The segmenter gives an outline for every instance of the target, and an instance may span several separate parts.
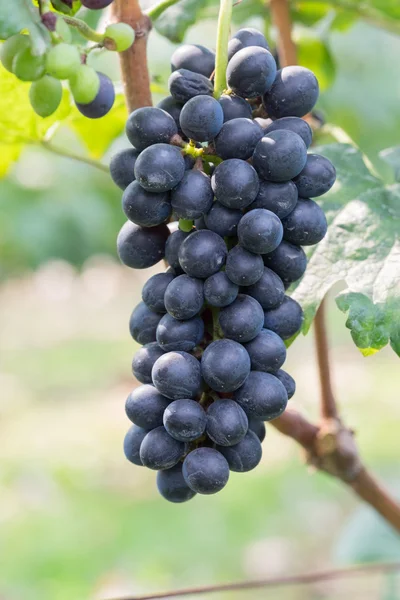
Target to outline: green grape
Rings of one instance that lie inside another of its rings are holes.
[[[30,46],[29,36],[20,34],[17,34],[7,39],[2,45],[0,51],[0,59],[2,63],[4,68],[10,72],[12,72],[12,66],[13,60],[16,54]]]
[[[80,66],[80,54],[78,50],[75,46],[64,43],[60,43],[50,49],[47,55],[46,62],[47,73],[58,79],[69,79]]]
[[[115,45],[115,51],[122,52],[128,49],[133,44],[135,37],[135,33],[132,27],[125,23],[117,23],[107,26],[105,32],[105,38],[113,41]]]
[[[67,24],[62,17],[58,17],[56,23],[56,30],[55,28],[56,33],[60,36],[63,41],[64,42],[68,44],[71,43],[72,39],[72,34],[70,28]]]
[[[92,102],[97,95],[100,87],[100,80],[98,74],[92,67],[85,65],[81,65],[74,74],[69,83],[72,94],[74,98],[75,102],[82,104],[88,104]]]
[[[59,80],[48,75],[46,75],[37,81],[33,82],[30,88],[29,95],[30,102],[35,112],[40,116],[44,118],[49,116],[55,112],[60,104],[62,97],[62,85]]]
[[[36,81],[44,75],[45,71],[45,56],[37,56],[33,55],[30,47],[27,47],[16,54],[12,62],[12,71],[19,80],[26,81]]]

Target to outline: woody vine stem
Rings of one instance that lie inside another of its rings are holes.
[[[325,319],[325,303],[323,302],[318,310],[314,323],[314,329],[321,394],[320,406],[321,419],[318,424],[311,423],[295,410],[290,408],[280,417],[271,423],[281,433],[292,438],[305,449],[308,463],[345,483],[363,500],[371,506],[400,533],[400,505],[375,479],[362,463],[354,438],[353,432],[344,425],[338,410],[331,386],[331,369]],[[141,10],[138,0],[114,0],[112,7],[113,20],[127,22],[135,29],[136,35],[134,45],[120,55],[122,76],[127,107],[129,111],[152,104],[146,50],[148,35],[151,29],[151,17],[155,18],[167,7],[173,4],[178,0],[164,0],[144,14]],[[292,27],[288,0],[267,0],[266,6],[270,11],[272,19],[278,33],[278,46],[281,65],[296,64],[297,54],[291,33]],[[226,58],[222,49],[226,42],[229,34],[230,18],[232,7],[232,0],[221,0],[221,7],[218,30],[217,55],[217,91],[222,90],[225,84],[221,68]],[[219,60],[221,64],[218,72]]]

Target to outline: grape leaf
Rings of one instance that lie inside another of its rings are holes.
[[[305,316],[303,333],[307,332],[318,307],[326,293],[337,282],[345,280],[348,288],[337,300],[339,309],[349,313],[347,325],[358,348],[366,355],[374,353],[390,342],[396,353],[400,355],[400,184],[387,185],[370,172],[359,151],[351,146],[342,143],[316,148],[316,152],[328,157],[334,164],[337,170],[337,180],[333,188],[321,199],[320,204],[325,210],[329,224],[328,232],[323,241],[311,250],[307,271],[292,295],[302,305]]]
[[[393,171],[393,176],[394,174],[395,181],[400,182],[400,146],[397,146],[383,150],[379,154],[380,158],[386,162],[390,166]]]
[[[4,176],[13,162],[17,159],[25,144],[30,143],[38,143],[45,138],[48,131],[59,121],[66,118],[70,111],[70,101],[68,89],[63,91],[63,98],[60,106],[54,114],[44,119],[35,114],[29,102],[28,95],[30,84],[21,81],[0,66],[0,176]]]
[[[49,33],[41,22],[38,11],[33,5],[31,0],[13,0],[12,5],[4,0],[0,0],[0,39],[4,40],[15,34],[20,32],[25,29],[29,31],[31,37],[32,51],[34,55],[41,55],[45,53],[50,40]]]
[[[203,18],[202,14],[207,6],[214,0],[206,0],[202,2],[198,2],[198,0],[182,0],[167,9],[155,22],[155,27],[160,34],[166,37],[173,42],[180,43],[183,41],[187,29],[196,22]]]

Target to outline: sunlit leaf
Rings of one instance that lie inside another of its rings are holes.
[[[321,39],[307,35],[301,37],[298,41],[298,59],[300,64],[312,70],[315,74],[319,82],[320,88],[323,91],[331,85],[336,75],[336,68],[333,57],[326,43]]]

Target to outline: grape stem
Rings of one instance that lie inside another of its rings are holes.
[[[321,395],[320,400],[321,421],[319,425],[312,424],[296,411],[289,409],[271,423],[277,430],[298,442],[306,451],[306,461],[314,467],[343,481],[363,500],[375,509],[395,529],[400,533],[400,504],[379,484],[362,463],[359,451],[355,443],[353,431],[345,426],[340,416],[332,389],[328,339],[325,318],[325,301],[322,301],[314,320],[314,329]],[[269,4],[272,20],[278,30],[279,38],[279,56],[282,67],[296,62],[296,50],[291,35],[292,30],[289,0],[270,0]]]
[[[73,27],[77,29],[82,36],[86,39],[100,44],[104,43],[105,38],[104,34],[100,34],[90,27],[83,21],[81,19],[69,16],[63,15],[62,18],[68,25]]]
[[[135,40],[131,47],[127,50],[119,54],[121,69],[122,79],[127,107],[129,112],[141,107],[148,106],[152,106],[152,98],[150,88],[150,79],[147,62],[147,38],[152,26],[151,19],[145,14],[142,11],[138,0],[114,0],[111,5],[111,15],[113,22],[123,22],[128,24],[135,30]]]
[[[228,62],[228,44],[230,32],[230,27],[232,15],[232,0],[220,0],[220,7],[218,19],[216,49],[216,57],[214,83],[214,97],[218,99],[227,87],[226,82],[226,70]]]
[[[180,0],[161,0],[161,1],[152,6],[144,12],[153,22],[160,17],[162,13],[170,7],[177,3]]]

